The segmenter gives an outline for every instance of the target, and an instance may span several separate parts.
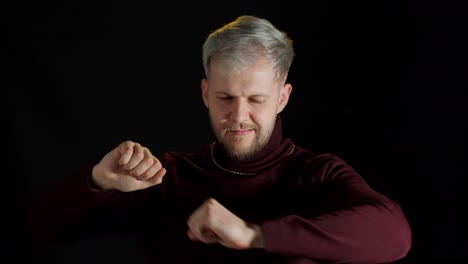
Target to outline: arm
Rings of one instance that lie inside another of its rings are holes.
[[[409,251],[411,244],[411,232],[409,224],[399,205],[395,202],[370,188],[360,175],[342,160],[332,155],[320,155],[310,161],[308,166],[311,177],[304,180],[306,196],[310,203],[318,203],[321,209],[319,214],[312,214],[304,216],[291,215],[261,223],[265,249],[269,252],[292,256],[306,257],[317,260],[334,263],[388,263],[404,257]]]
[[[44,240],[52,242],[57,242],[72,241],[87,236],[83,230],[78,231],[80,226],[84,227],[84,220],[94,214],[94,208],[97,208],[107,203],[119,203],[115,198],[119,195],[113,191],[105,192],[97,192],[92,189],[91,176],[92,165],[90,165],[67,178],[53,183],[42,189],[34,193],[31,197],[31,201],[26,209],[24,220],[26,229],[33,240]],[[92,232],[88,227],[86,231]]]
[[[114,232],[121,229],[114,226],[120,221],[103,221],[112,217],[123,216],[129,210],[135,210],[137,205],[148,199],[149,192],[133,192],[137,190],[142,190],[160,183],[166,171],[161,164],[148,150],[137,143],[126,141],[104,156],[100,162],[93,166],[89,166],[75,175],[52,185],[34,195],[31,206],[26,211],[25,219],[28,232],[35,239],[57,241],[73,240],[95,233]]]

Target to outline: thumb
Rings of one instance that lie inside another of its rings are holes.
[[[195,241],[199,241],[199,240],[193,233],[189,228],[187,231],[187,234],[190,240]]]

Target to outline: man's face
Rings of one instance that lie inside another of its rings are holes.
[[[210,122],[217,138],[229,155],[235,160],[243,160],[252,156],[268,142],[275,124],[277,114],[281,112],[287,104],[292,86],[277,80],[275,71],[271,65],[262,59],[240,72],[224,72],[220,70],[213,63],[209,69],[209,77],[201,81],[202,96],[205,104],[209,111]]]

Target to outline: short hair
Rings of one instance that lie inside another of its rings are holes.
[[[287,76],[295,55],[293,46],[293,42],[285,32],[279,30],[270,22],[266,19],[254,16],[242,15],[209,34],[203,45],[203,64],[206,77],[208,77],[208,71],[210,63],[214,63],[223,70],[234,71],[240,71],[252,63],[259,58],[266,58],[273,66],[276,71],[276,75],[278,79]]]

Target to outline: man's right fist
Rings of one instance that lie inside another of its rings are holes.
[[[100,162],[93,167],[92,174],[92,179],[97,187],[103,191],[112,190],[118,190],[126,192],[147,188],[161,183],[164,175],[166,174],[166,170],[157,158],[152,155],[149,149],[140,145],[139,143],[127,140],[105,155]]]

